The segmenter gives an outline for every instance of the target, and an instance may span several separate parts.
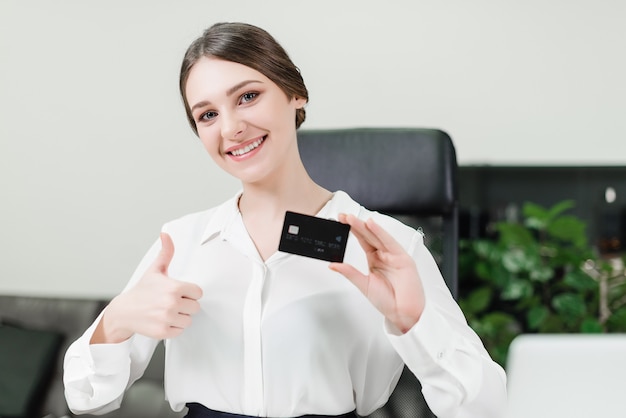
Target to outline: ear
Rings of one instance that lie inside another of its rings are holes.
[[[306,104],[307,103],[307,99],[300,97],[294,96],[292,99],[293,104],[294,102],[295,108],[295,109],[299,109],[303,108]]]

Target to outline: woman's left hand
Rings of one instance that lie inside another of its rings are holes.
[[[422,284],[414,260],[392,236],[370,218],[365,222],[352,215],[339,214],[338,221],[351,225],[351,232],[355,235],[364,251],[368,260],[369,274],[365,275],[349,264],[341,263],[331,263],[329,267],[345,276],[362,292],[379,311],[403,333],[407,332],[419,319],[424,309],[425,299]]]

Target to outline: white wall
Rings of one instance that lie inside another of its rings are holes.
[[[305,127],[408,126],[443,128],[453,136],[461,164],[548,164],[623,165],[626,160],[626,24],[626,3],[621,0],[395,1],[323,0],[307,1],[170,1],[0,0],[0,293],[110,297],[121,289],[145,250],[156,237],[162,223],[179,215],[211,206],[232,195],[239,185],[214,167],[187,126],[177,90],[177,69],[187,45],[214,21],[241,20],[265,27],[285,46],[302,72],[312,95]]]

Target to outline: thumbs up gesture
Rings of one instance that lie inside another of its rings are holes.
[[[202,295],[202,291],[200,287],[194,284],[176,280],[168,276],[168,269],[174,254],[174,245],[170,236],[165,233],[161,233],[162,249],[155,260],[135,286],[114,298],[107,307],[91,339],[91,344],[104,343],[116,343],[126,340],[136,333],[157,339],[173,338],[180,334],[190,325],[192,320],[191,316],[200,310],[200,306],[198,302]]]

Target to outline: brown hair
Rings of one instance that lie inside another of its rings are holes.
[[[245,65],[263,74],[277,85],[290,99],[294,97],[303,98],[308,101],[308,92],[299,70],[293,63],[284,49],[269,33],[262,29],[246,23],[217,23],[205,30],[203,34],[190,45],[185,54],[181,67],[180,73],[179,86],[189,123],[197,135],[197,129],[195,121],[191,113],[185,92],[185,86],[190,72],[194,64],[203,57],[213,57]],[[305,119],[305,112],[304,107],[296,110],[295,124],[298,129]]]

